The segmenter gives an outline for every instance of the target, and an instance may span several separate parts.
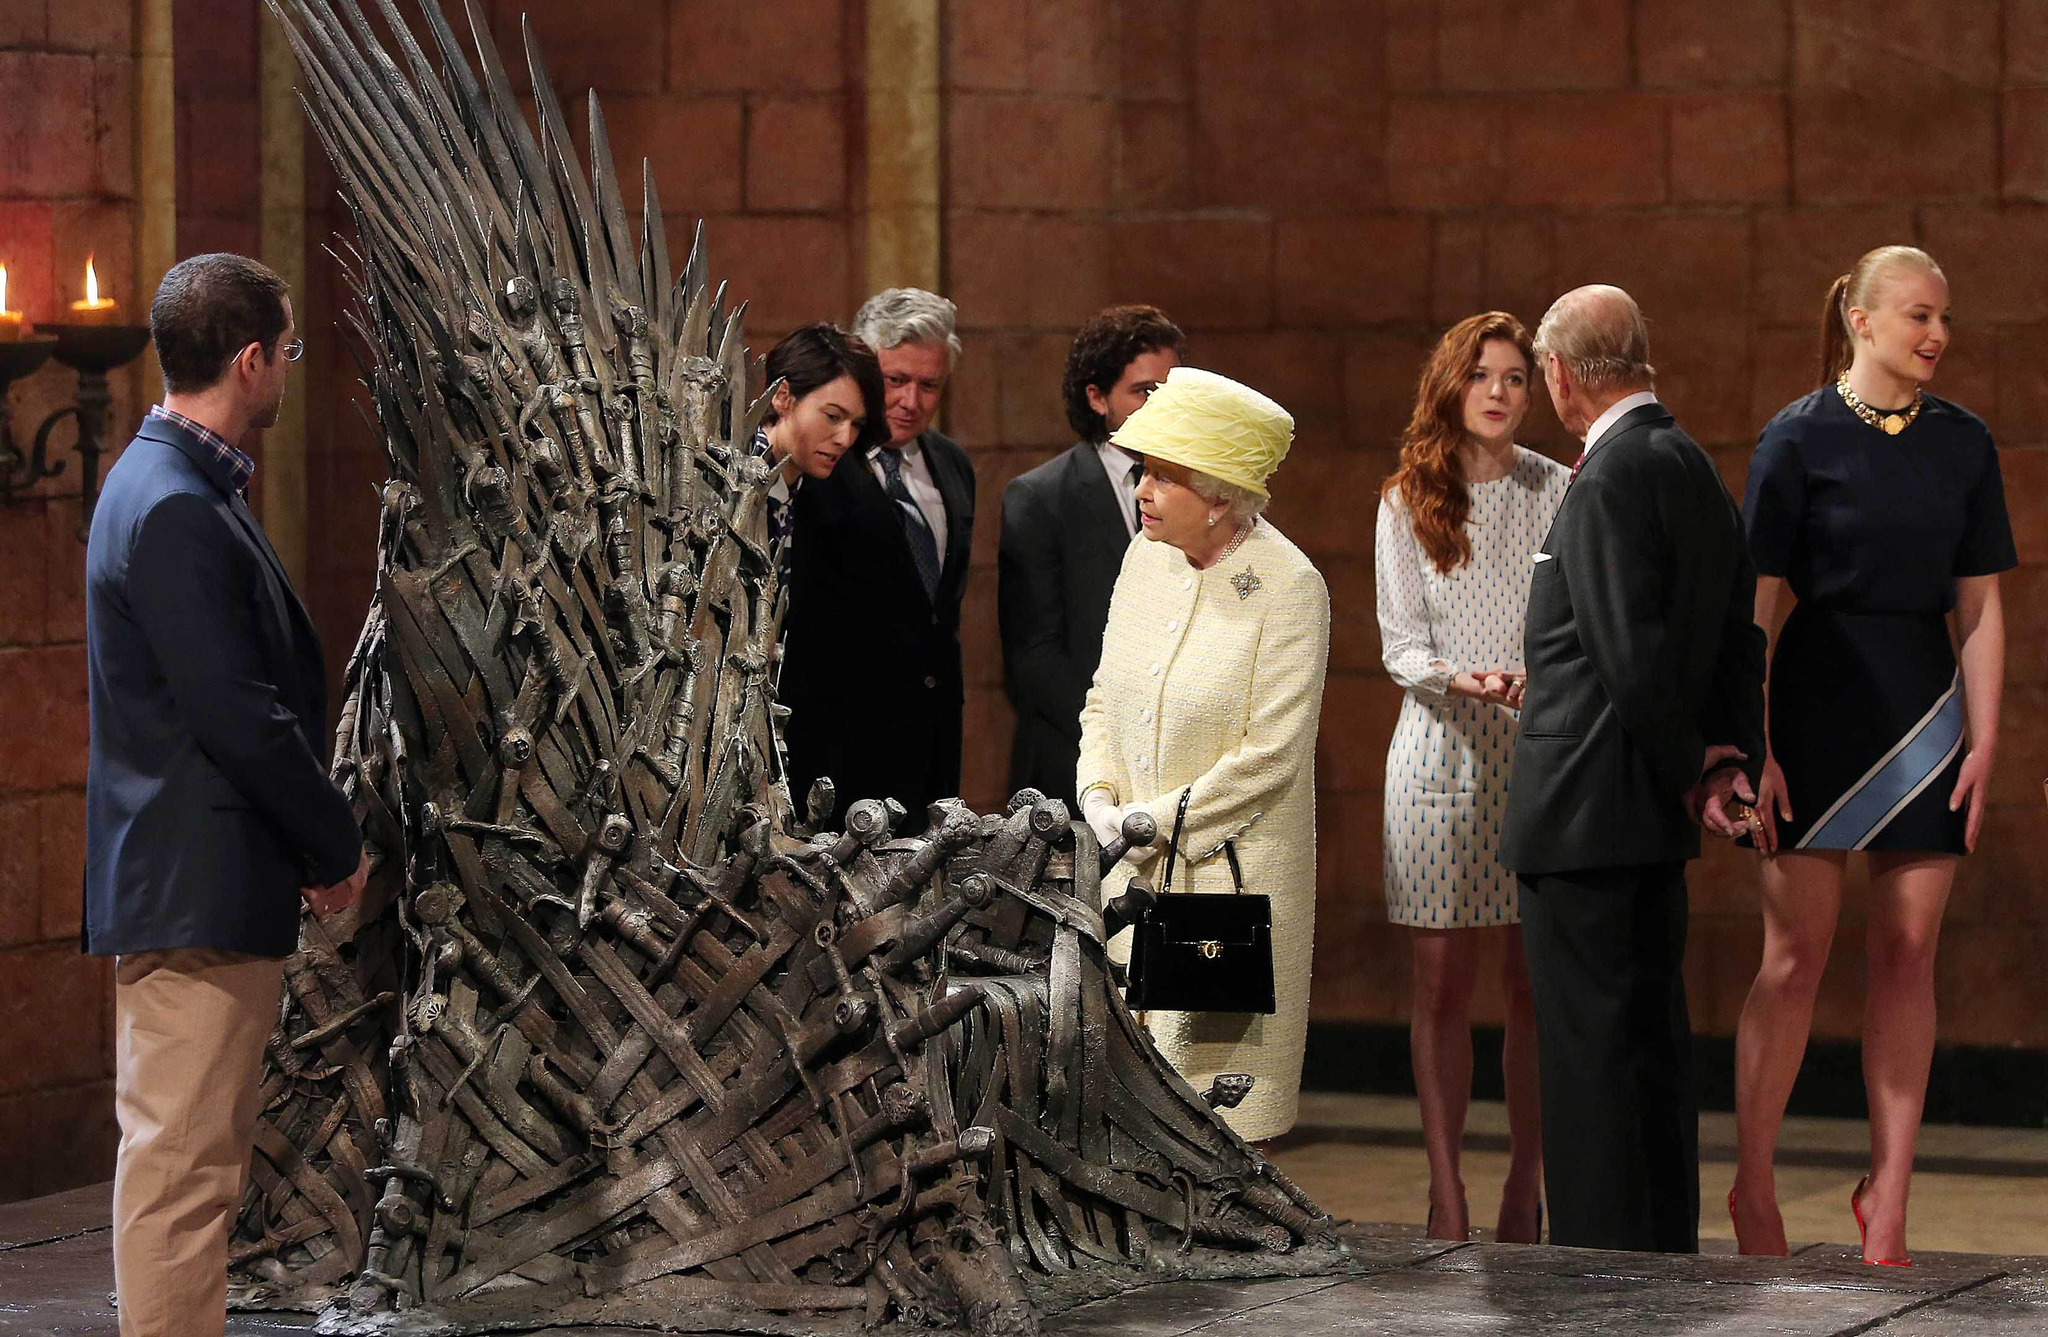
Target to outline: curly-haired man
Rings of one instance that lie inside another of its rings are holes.
[[[1079,330],[1070,349],[1063,380],[1067,419],[1080,439],[1070,450],[1013,480],[1004,491],[1000,534],[998,608],[1007,692],[1017,715],[1009,778],[1012,791],[1028,786],[1073,804],[1082,705],[1100,656],[1109,601],[1126,549],[1138,530],[1135,492],[1142,470],[1137,460],[1109,442],[1109,437],[1180,361],[1184,336],[1163,312],[1148,305],[1120,305],[1103,310]]]

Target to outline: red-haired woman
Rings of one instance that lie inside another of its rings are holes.
[[[1497,857],[1520,700],[1523,626],[1533,564],[1570,480],[1566,468],[1514,442],[1528,405],[1534,358],[1528,333],[1511,314],[1491,312],[1469,317],[1446,331],[1422,372],[1397,471],[1384,486],[1376,529],[1376,586],[1384,665],[1406,692],[1388,756],[1384,794],[1384,887],[1389,921],[1413,928],[1412,1056],[1431,1177],[1428,1231],[1434,1238],[1465,1239],[1470,1229],[1459,1156],[1473,1069],[1470,1010],[1482,933],[1500,941],[1507,1012],[1503,1069],[1512,1156],[1495,1231],[1499,1241],[1537,1243],[1541,1229],[1541,1147],[1535,1023],[1520,939],[1516,880]]]
[[[1943,911],[1961,856],[1976,846],[1998,736],[2005,636],[1997,575],[2017,564],[1996,449],[1985,423],[1959,406],[1924,392],[1951,338],[1948,284],[1934,260],[1914,247],[1873,249],[1831,286],[1824,308],[1822,384],[1767,424],[1749,469],[1744,515],[1758,576],[1754,616],[1773,638],[1768,681],[1769,748],[1753,820],[1762,860],[1763,960],[1739,1022],[1737,1041],[1738,1170],[1729,1201],[1741,1253],[1786,1253],[1771,1168],[1778,1129],[1805,1049],[1817,989],[1834,936],[1848,851],[1866,850],[1870,875],[1862,1058],[1871,1124],[1870,1172],[1851,1198],[1867,1262],[1904,1265],[1909,1181],[1935,1037],[1934,961]]]

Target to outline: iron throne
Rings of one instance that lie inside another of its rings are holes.
[[[242,1307],[325,1307],[326,1330],[466,1332],[598,1323],[663,1329],[823,1332],[885,1323],[1032,1332],[1040,1312],[1150,1279],[1328,1270],[1346,1257],[1329,1220],[1215,1113],[1245,1087],[1226,1078],[1201,1097],[1164,1064],[1122,1003],[1104,947],[1131,907],[1100,904],[1099,870],[1115,857],[1059,804],[1027,790],[1000,816],[936,804],[928,836],[896,839],[902,809],[870,798],[850,805],[844,833],[812,833],[792,810],[780,772],[773,692],[781,603],[763,512],[769,472],[751,446],[766,397],[748,403],[740,309],[710,287],[701,231],[674,281],[652,174],[633,237],[595,98],[588,105],[588,178],[530,32],[525,47],[537,122],[530,125],[474,0],[466,0],[475,66],[435,2],[420,6],[435,59],[388,0],[373,21],[352,0],[268,0],[300,59],[308,112],[357,220],[352,313],[387,457],[377,594],[351,661],[335,766],[377,860],[370,894],[355,912],[303,926],[265,1076],[264,1109],[234,1252]]]

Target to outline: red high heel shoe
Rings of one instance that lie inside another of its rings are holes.
[[[1891,1267],[1908,1268],[1912,1266],[1910,1258],[1894,1260],[1884,1259],[1871,1259],[1867,1257],[1867,1230],[1866,1223],[1860,1208],[1860,1194],[1868,1184],[1868,1174],[1861,1179],[1852,1194],[1851,1203],[1853,1214],[1859,1229],[1859,1243],[1866,1246],[1863,1250],[1865,1255],[1863,1260],[1866,1264]]]

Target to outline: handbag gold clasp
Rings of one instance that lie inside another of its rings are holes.
[[[1206,959],[1217,959],[1221,954],[1222,946],[1219,940],[1203,940],[1196,944],[1199,954]]]

